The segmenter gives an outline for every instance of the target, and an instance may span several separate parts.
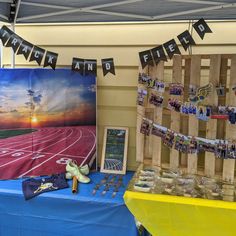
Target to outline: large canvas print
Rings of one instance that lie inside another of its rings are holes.
[[[31,176],[48,175],[63,172],[68,161],[73,160],[79,165],[89,164],[92,165],[96,154],[96,79],[94,75],[81,76],[79,73],[64,69],[57,69],[56,71],[44,69],[0,69],[0,179],[9,179],[27,176]]]

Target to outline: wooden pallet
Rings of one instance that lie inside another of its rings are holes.
[[[154,107],[147,102],[147,106],[137,106],[137,132],[136,153],[138,162],[152,164],[158,166],[174,168],[182,168],[188,173],[200,173],[209,176],[219,175],[226,181],[233,181],[235,174],[235,160],[229,159],[224,160],[216,159],[213,153],[206,152],[202,154],[183,154],[174,149],[169,150],[162,145],[161,138],[153,135],[147,136],[140,133],[141,124],[143,117],[149,118],[155,122],[177,132],[187,135],[198,136],[213,139],[236,139],[236,125],[229,124],[228,121],[212,119],[207,122],[200,121],[194,116],[183,115],[177,112],[167,110],[163,107]],[[158,78],[159,80],[177,82],[184,84],[184,96],[174,96],[180,100],[187,101],[189,86],[191,84],[198,86],[210,83],[214,85],[213,91],[206,102],[210,105],[223,105],[236,106],[236,96],[232,89],[236,84],[236,55],[174,55],[172,62],[160,62],[157,66],[146,68],[139,71],[146,73],[153,79]],[[225,96],[218,97],[215,87],[220,84],[227,87]],[[164,95],[164,105],[170,96],[167,87]],[[149,88],[148,97],[153,92]],[[137,85],[141,88],[145,87],[142,85]]]

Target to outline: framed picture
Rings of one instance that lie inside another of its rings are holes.
[[[125,174],[126,172],[127,155],[128,145],[128,128],[120,127],[105,127],[104,132],[104,137],[102,153],[101,166],[101,172],[107,173],[118,174]]]

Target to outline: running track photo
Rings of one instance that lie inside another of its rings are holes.
[[[49,175],[64,172],[66,164],[70,160],[75,160],[78,165],[91,164],[96,152],[96,126],[71,126],[69,127],[37,128],[35,132],[2,139],[0,139],[0,179],[12,179],[27,176]]]

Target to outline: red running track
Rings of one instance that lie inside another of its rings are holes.
[[[0,179],[13,179],[25,176],[30,176],[49,175],[64,172],[66,164],[69,160],[73,160],[77,162],[78,165],[84,165],[92,162],[96,151],[96,126],[74,126],[72,127],[42,128],[39,129],[35,132],[4,139],[0,139]]]

